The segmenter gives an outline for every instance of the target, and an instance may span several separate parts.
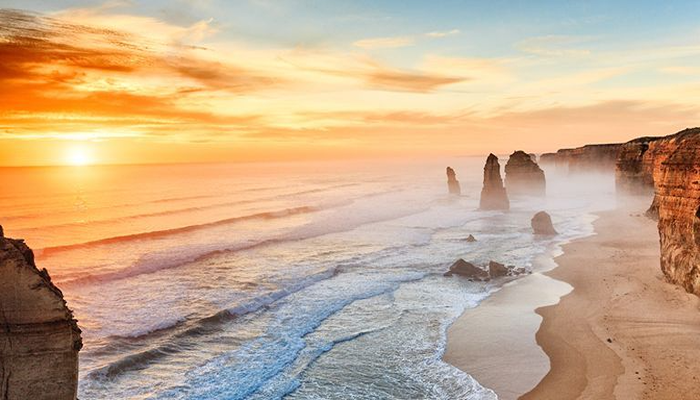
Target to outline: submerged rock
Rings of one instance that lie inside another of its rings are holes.
[[[475,242],[477,241],[475,237],[471,234],[465,239],[468,242]]]
[[[531,156],[522,151],[516,151],[510,156],[505,168],[505,184],[508,195],[527,195],[544,196],[546,193],[546,188],[545,175],[543,171],[532,158]]]
[[[554,229],[550,215],[544,211],[540,211],[534,215],[531,221],[531,225],[533,230],[536,235],[556,235],[557,231]]]
[[[480,201],[480,209],[485,210],[509,210],[509,202],[500,173],[500,165],[497,158],[494,154],[490,154],[485,162],[483,186]]]
[[[81,332],[59,289],[54,286],[46,269],[40,270],[35,266],[33,252],[22,240],[5,238],[0,226],[0,398],[4,400],[76,400],[78,377],[78,351],[82,348]]]
[[[461,195],[461,190],[459,182],[456,178],[456,173],[452,168],[448,166],[446,170],[448,187],[449,194],[456,195]]]
[[[489,273],[483,269],[478,267],[473,264],[466,261],[460,258],[451,265],[449,269],[444,275],[449,276],[456,274],[470,279],[471,280],[481,281],[485,281],[489,280]]]

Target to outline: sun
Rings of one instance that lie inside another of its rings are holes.
[[[82,145],[75,145],[68,149],[66,156],[66,161],[69,165],[76,166],[83,166],[91,164],[92,161],[89,149]]]

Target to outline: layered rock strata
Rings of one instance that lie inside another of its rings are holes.
[[[0,400],[75,400],[77,395],[78,371],[78,351],[82,348],[81,332],[59,289],[53,284],[46,269],[40,270],[35,266],[33,252],[22,240],[5,238],[0,226]]]
[[[653,206],[658,214],[658,224],[661,252],[661,269],[668,280],[683,287],[689,292],[700,295],[700,128],[686,130],[660,140],[654,141],[653,150],[657,153],[653,175],[655,194]],[[658,158],[664,159],[659,163]]]

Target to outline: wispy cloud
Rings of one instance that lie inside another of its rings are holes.
[[[578,46],[593,39],[589,37],[557,35],[549,35],[529,38],[517,43],[515,47],[522,52],[534,55],[552,57],[582,57],[590,55],[592,51]]]
[[[415,41],[412,37],[404,36],[400,36],[396,37],[389,37],[371,38],[359,40],[354,42],[353,46],[365,49],[374,49],[397,48],[406,47],[414,45]]]
[[[425,36],[432,38],[442,38],[444,37],[456,35],[460,33],[460,29],[451,29],[453,30],[443,31],[435,31],[426,33]]]

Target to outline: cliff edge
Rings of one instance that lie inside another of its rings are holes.
[[[78,353],[82,346],[81,332],[59,289],[53,284],[46,269],[40,270],[35,266],[33,252],[22,240],[5,238],[0,225],[0,400],[76,400],[78,377]]]

